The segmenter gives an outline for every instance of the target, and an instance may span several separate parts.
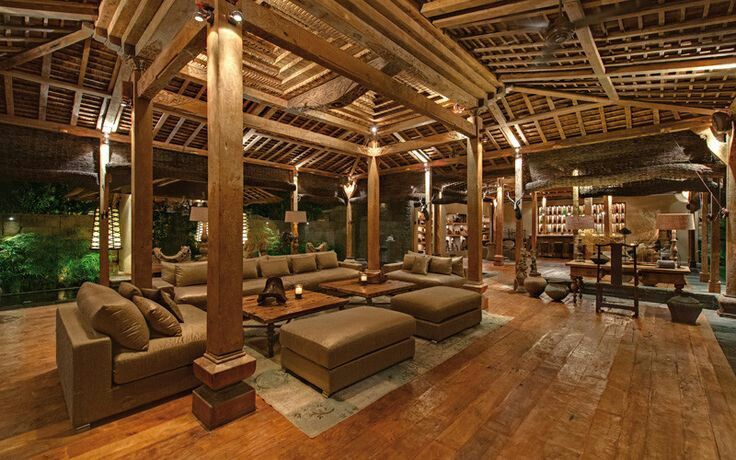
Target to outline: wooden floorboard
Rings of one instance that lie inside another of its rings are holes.
[[[74,433],[68,420],[54,361],[54,307],[41,307],[0,313],[0,458],[190,458],[411,458],[432,459],[459,458],[736,458],[736,378],[704,315],[696,327],[671,323],[667,309],[646,304],[638,320],[614,314],[595,315],[590,298],[577,305],[545,302],[510,292],[514,268],[505,266],[492,281],[486,298],[489,312],[510,316],[512,320],[422,376],[392,392],[315,439],[309,439],[258,397],[256,413],[209,433],[191,416],[191,395],[185,394],[107,420],[80,434]]]

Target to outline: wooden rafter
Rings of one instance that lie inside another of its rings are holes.
[[[79,30],[54,40],[42,44],[36,47],[12,56],[0,62],[0,70],[7,70],[22,64],[47,55],[61,49],[88,38],[92,35],[93,30],[89,25],[83,24],[83,27]]]
[[[21,16],[38,18],[57,19],[79,21],[94,21],[97,17],[97,6],[92,3],[86,3],[70,1],[52,0],[3,0],[0,4],[0,14],[7,14]]]

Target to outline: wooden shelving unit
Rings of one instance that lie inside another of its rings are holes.
[[[573,205],[554,205],[545,207],[539,207],[539,220],[538,235],[566,236],[572,236],[572,233],[566,228],[565,221],[566,216],[572,214],[573,209]],[[617,202],[612,204],[611,215],[611,232],[618,232],[625,227],[626,221],[626,205],[622,202]],[[596,233],[605,234],[605,205],[601,203],[597,203],[592,205],[592,212],[594,219]],[[582,215],[584,207],[583,208],[582,204],[579,208]]]
[[[420,253],[426,253],[427,245],[426,239],[427,237],[427,226],[429,223],[422,212],[415,210],[414,227],[414,251]]]
[[[447,214],[446,219],[445,252],[449,255],[464,255],[467,250],[467,235],[468,227],[466,214]]]

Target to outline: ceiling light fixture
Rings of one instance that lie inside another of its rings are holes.
[[[374,125],[374,126],[371,127],[370,130],[372,134],[373,135],[375,136],[376,135],[378,131],[378,127]]]

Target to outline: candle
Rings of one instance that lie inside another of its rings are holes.
[[[302,297],[303,290],[303,286],[300,284],[296,284],[295,287],[295,295],[296,299],[301,299]]]
[[[368,279],[367,274],[365,273],[361,273],[360,276],[360,282],[363,284],[367,283]]]

